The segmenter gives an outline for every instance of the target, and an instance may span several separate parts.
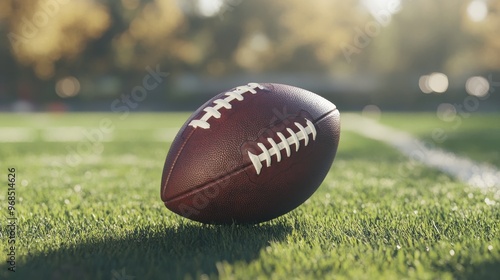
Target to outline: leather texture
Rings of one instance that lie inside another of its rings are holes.
[[[334,104],[311,92],[287,85],[263,83],[253,93],[240,89],[242,100],[232,99],[229,106],[222,99],[229,100],[228,94],[238,89],[233,89],[215,96],[195,111],[182,127],[173,142],[165,162],[161,185],[161,198],[168,209],[180,215],[199,222],[215,224],[246,223],[257,223],[269,220],[289,212],[301,204],[311,196],[323,181],[331,166],[336,153],[340,135],[340,115]],[[193,120],[208,119],[209,128],[191,125]],[[222,104],[216,112],[212,109],[205,109],[219,103]],[[254,159],[260,154],[262,161]],[[207,119],[207,112],[213,116]],[[294,142],[300,137],[298,145]],[[256,164],[262,164],[260,170]],[[253,162],[250,155],[255,155]],[[280,155],[276,154],[277,147]]]

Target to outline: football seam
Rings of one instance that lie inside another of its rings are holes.
[[[221,113],[218,111],[222,108],[231,109],[232,105],[229,103],[234,100],[240,101],[244,100],[243,94],[249,92],[253,94],[257,94],[257,89],[263,90],[265,88],[263,86],[257,83],[249,83],[248,85],[236,87],[236,88],[224,94],[227,97],[217,99],[212,102],[212,106],[207,106],[202,110],[206,113],[200,118],[191,120],[188,126],[191,126],[195,128],[209,129],[211,125],[208,121],[211,118],[219,119],[221,117]]]
[[[163,185],[162,183],[161,196],[163,198],[165,190],[166,190],[166,186],[168,183],[170,179],[171,174],[176,164],[179,157],[188,141],[194,132],[194,130],[192,130],[187,136],[185,141],[183,143],[176,155],[170,167],[164,183]]]
[[[227,177],[232,176],[239,173],[239,172],[243,171],[249,167],[253,166],[252,165],[251,163],[248,164],[233,170],[213,180],[198,186],[179,194],[176,196],[168,200],[165,200],[164,203],[169,203],[180,199],[190,195],[193,193],[209,188],[211,185],[216,184],[220,181]]]
[[[302,126],[298,121],[293,124],[300,130],[296,133],[289,127],[285,130],[291,135],[286,138],[282,132],[277,132],[276,134],[280,138],[281,142],[276,143],[271,137],[267,138],[267,142],[271,144],[271,148],[267,148],[262,142],[258,142],[257,145],[261,150],[261,154],[254,154],[248,150],[248,155],[256,171],[257,175],[259,175],[263,167],[262,161],[266,163],[266,167],[270,167],[272,163],[272,156],[276,156],[276,162],[280,163],[282,158],[281,151],[285,149],[287,158],[291,156],[291,145],[295,145],[295,152],[298,152],[301,146],[299,141],[304,140],[303,146],[308,146],[309,142],[309,133],[314,141],[317,133],[313,123],[309,119],[305,118],[306,122],[306,127]]]
[[[191,126],[194,128],[187,136],[175,157],[168,172],[165,182],[162,186],[161,192],[161,196],[163,199],[165,187],[168,183],[170,179],[171,174],[179,157],[188,141],[198,126],[199,127],[205,129],[209,128],[210,124],[204,120],[205,117],[210,118],[212,112],[216,109],[211,106],[212,110],[205,111],[205,113],[201,119],[202,120],[197,120],[198,122],[193,123],[195,120],[191,120],[187,126]],[[240,100],[234,95],[239,95],[243,101],[242,94],[248,92],[255,94],[257,88],[262,90],[265,87],[258,83],[250,83],[246,86],[242,86],[238,87],[233,90],[226,93],[226,96]],[[221,100],[226,100],[224,99],[216,99],[212,103],[217,105],[217,106],[221,104],[228,103],[228,101],[224,102],[215,102]],[[205,124],[201,125],[200,126],[199,122],[205,122],[208,127],[205,126]],[[222,107],[228,107],[223,105],[222,105]],[[242,90],[244,92],[238,92]]]
[[[163,200],[165,205],[167,204],[183,198],[197,192],[203,191],[205,189],[227,177],[235,175],[249,167],[251,167],[254,165],[252,163],[248,163],[248,164],[233,170],[211,181],[207,182],[203,184],[181,193],[167,200]],[[322,115],[316,120],[312,123],[316,124],[320,122],[334,112],[339,109],[336,108]],[[180,153],[180,152],[176,156],[176,161]],[[171,168],[169,175],[170,177],[170,173],[173,168]],[[182,148],[185,146],[183,144]],[[166,183],[164,186],[165,187]]]

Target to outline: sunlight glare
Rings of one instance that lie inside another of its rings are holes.
[[[363,4],[376,19],[384,14],[387,14],[392,15],[398,13],[401,8],[401,0],[363,0],[362,2]]]
[[[219,12],[222,8],[224,3],[223,0],[198,0],[198,8],[201,15],[207,17],[212,17],[218,14]]]
[[[488,13],[488,9],[487,5],[484,1],[480,0],[475,0],[471,2],[470,2],[468,6],[467,7],[467,13],[469,17],[472,21],[477,22],[481,21],[485,19]]]

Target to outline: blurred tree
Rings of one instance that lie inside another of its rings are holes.
[[[106,7],[94,1],[17,1],[11,0],[12,11],[7,19],[11,31],[7,35],[15,57],[22,64],[32,66],[37,76],[42,79],[51,78],[55,72],[54,66],[56,62],[62,59],[75,59],[86,49],[88,40],[99,38],[109,25],[109,16]]]
[[[120,32],[115,33],[112,42],[112,54],[114,58],[114,62],[120,67],[124,69],[138,69],[143,70],[146,65],[155,65],[169,56],[175,57],[181,60],[192,60],[201,55],[193,52],[190,46],[177,39],[176,35],[185,28],[184,24],[186,24],[183,13],[178,4],[175,0],[136,1],[134,5],[126,4],[134,1],[131,0],[123,0],[125,11],[121,12],[131,15],[127,19],[128,28]]]
[[[454,74],[500,68],[500,41],[496,31],[500,25],[500,0],[419,1],[391,0],[273,0],[107,0],[36,0],[28,1],[2,0],[0,4],[0,32],[6,40],[0,40],[1,83],[24,83],[25,79],[38,84],[35,88],[42,88],[64,75],[96,76],[113,74],[128,82],[148,65],[162,64],[170,72],[187,72],[205,75],[222,76],[240,72],[311,72],[358,73],[364,71],[388,76],[398,74],[419,74],[438,71]]]
[[[329,69],[335,60],[344,60],[340,44],[348,41],[355,35],[351,25],[363,23],[367,18],[368,13],[356,8],[358,4],[357,0],[342,1],[338,0],[330,1],[323,0],[306,2],[297,0],[255,1],[231,0],[221,0],[218,13],[209,16],[192,13],[189,18],[189,28],[180,38],[185,38],[186,42],[196,42],[193,48],[201,52],[202,56],[194,55],[190,56],[200,58],[192,61],[197,69],[211,75],[222,75],[236,71],[248,71],[253,72],[286,70],[287,71],[323,71]],[[193,0],[191,7],[200,1]]]
[[[345,55],[343,48],[351,43],[356,35],[356,31],[354,27],[361,25],[369,20],[367,11],[360,8],[360,4],[358,0],[321,0],[313,1],[291,0],[281,0],[279,1],[273,1],[274,5],[279,7],[279,13],[275,14],[277,21],[283,28],[284,35],[278,43],[279,53],[284,56],[289,60],[297,59],[296,65],[288,65],[303,68],[310,68],[303,70],[324,69],[329,69],[336,60],[344,62],[348,59]]]
[[[476,39],[475,46],[476,46],[475,50],[469,53],[469,57],[474,57],[480,65],[489,70],[498,70],[500,67],[500,37],[498,33],[500,29],[500,1],[495,0],[489,1],[474,0],[472,1],[467,1],[462,7],[462,11],[463,21],[461,26],[464,31],[473,35]]]
[[[392,23],[382,30],[379,37],[374,40],[374,45],[364,57],[366,63],[371,71],[384,71],[388,73],[398,73],[398,72],[419,74],[437,71],[441,71],[452,75],[462,70],[452,60],[456,58],[467,59],[461,62],[475,67],[475,61],[471,61],[470,57],[464,56],[475,44],[474,38],[461,29],[462,16],[464,3],[469,2],[464,0],[446,1],[420,0],[422,1],[404,1],[400,12],[393,16]]]

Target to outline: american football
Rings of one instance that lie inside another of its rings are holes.
[[[288,85],[268,83],[251,83],[218,94],[196,110],[180,129],[172,144],[165,161],[161,184],[161,198],[168,209],[189,219],[204,223],[215,224],[236,224],[257,223],[273,219],[294,209],[308,199],[322,183],[332,164],[337,150],[340,134],[340,115],[335,105],[322,97],[309,91]]]

